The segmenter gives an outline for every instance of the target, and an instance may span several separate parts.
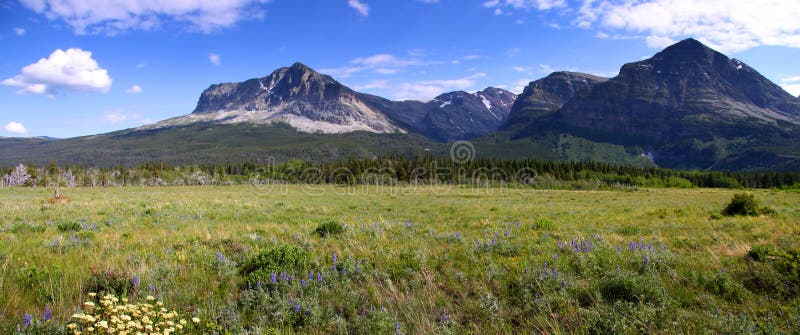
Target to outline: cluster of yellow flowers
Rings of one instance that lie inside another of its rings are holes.
[[[170,311],[165,308],[163,303],[148,295],[145,302],[129,303],[126,298],[120,299],[113,295],[106,295],[100,298],[94,293],[88,294],[94,301],[86,301],[83,306],[84,312],[72,315],[74,322],[66,325],[73,335],[93,334],[144,335],[159,335],[182,334],[189,330],[192,326],[184,319],[179,319],[178,314],[175,310]],[[195,325],[200,323],[200,319],[195,317],[190,320]]]

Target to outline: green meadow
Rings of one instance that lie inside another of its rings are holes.
[[[81,188],[61,189],[66,200],[51,203],[52,188],[0,188],[0,334],[65,334],[75,312],[82,311],[91,292],[109,293],[138,302],[151,295],[187,319],[195,317],[202,321],[186,333],[247,334],[302,333],[369,334],[595,334],[663,333],[668,334],[798,334],[800,322],[800,192],[750,190],[769,213],[753,216],[724,216],[721,212],[739,190],[703,189],[643,189],[623,191],[573,191],[500,188],[436,187],[357,187],[277,185],[269,189],[238,186]],[[53,316],[43,321],[46,308]]]

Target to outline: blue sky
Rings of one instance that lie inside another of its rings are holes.
[[[71,137],[117,130],[190,113],[203,89],[214,83],[236,81],[268,75],[274,69],[300,61],[357,90],[394,99],[429,99],[440,93],[456,90],[476,91],[491,85],[519,92],[526,83],[558,70],[572,70],[614,77],[622,64],[646,58],[675,41],[692,36],[733,57],[740,59],[795,95],[800,93],[800,6],[793,0],[756,0],[750,1],[708,0],[699,5],[693,0],[390,0],[192,0],[170,1],[140,0],[0,0],[0,118],[0,136],[40,136]]]

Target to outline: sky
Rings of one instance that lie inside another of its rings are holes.
[[[428,100],[441,93],[459,90],[476,91],[493,85],[519,93],[527,83],[560,69],[614,77],[624,63],[645,59],[672,43],[691,36],[729,56],[740,59],[795,96],[800,95],[800,8],[794,0],[489,0],[0,0],[0,137],[48,136],[61,138],[96,134],[137,126],[191,113],[202,91],[212,84],[266,76],[276,69],[299,61],[357,90],[397,100]]]

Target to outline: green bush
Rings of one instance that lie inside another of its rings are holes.
[[[133,276],[124,271],[110,268],[100,269],[93,267],[90,270],[90,276],[84,287],[84,292],[87,293],[94,292],[100,294],[100,293],[125,295],[135,289],[132,280]]]
[[[82,229],[81,224],[75,221],[63,221],[65,222],[60,222],[57,226],[58,231],[62,232],[77,231],[83,230]]]
[[[318,225],[318,226],[315,230],[316,233],[322,237],[327,237],[327,236],[340,234],[344,232],[344,226],[336,220],[328,220]]]
[[[537,230],[551,230],[555,228],[555,225],[550,219],[546,218],[538,218],[531,226],[531,228]]]
[[[599,285],[599,291],[602,297],[608,302],[622,301],[634,303],[650,303],[657,304],[663,301],[664,295],[658,284],[632,272],[619,272],[603,279]]]
[[[269,247],[261,251],[256,255],[245,262],[240,268],[240,272],[245,278],[246,283],[253,284],[260,282],[265,284],[270,282],[270,275],[283,272],[292,273],[292,272],[302,274],[307,270],[311,262],[308,251],[298,246],[283,244],[277,244]]]
[[[745,193],[739,193],[734,195],[730,203],[725,208],[722,213],[727,216],[735,216],[739,215],[744,216],[755,216],[763,214],[775,213],[772,209],[765,207],[760,208],[758,203],[753,194]]]

